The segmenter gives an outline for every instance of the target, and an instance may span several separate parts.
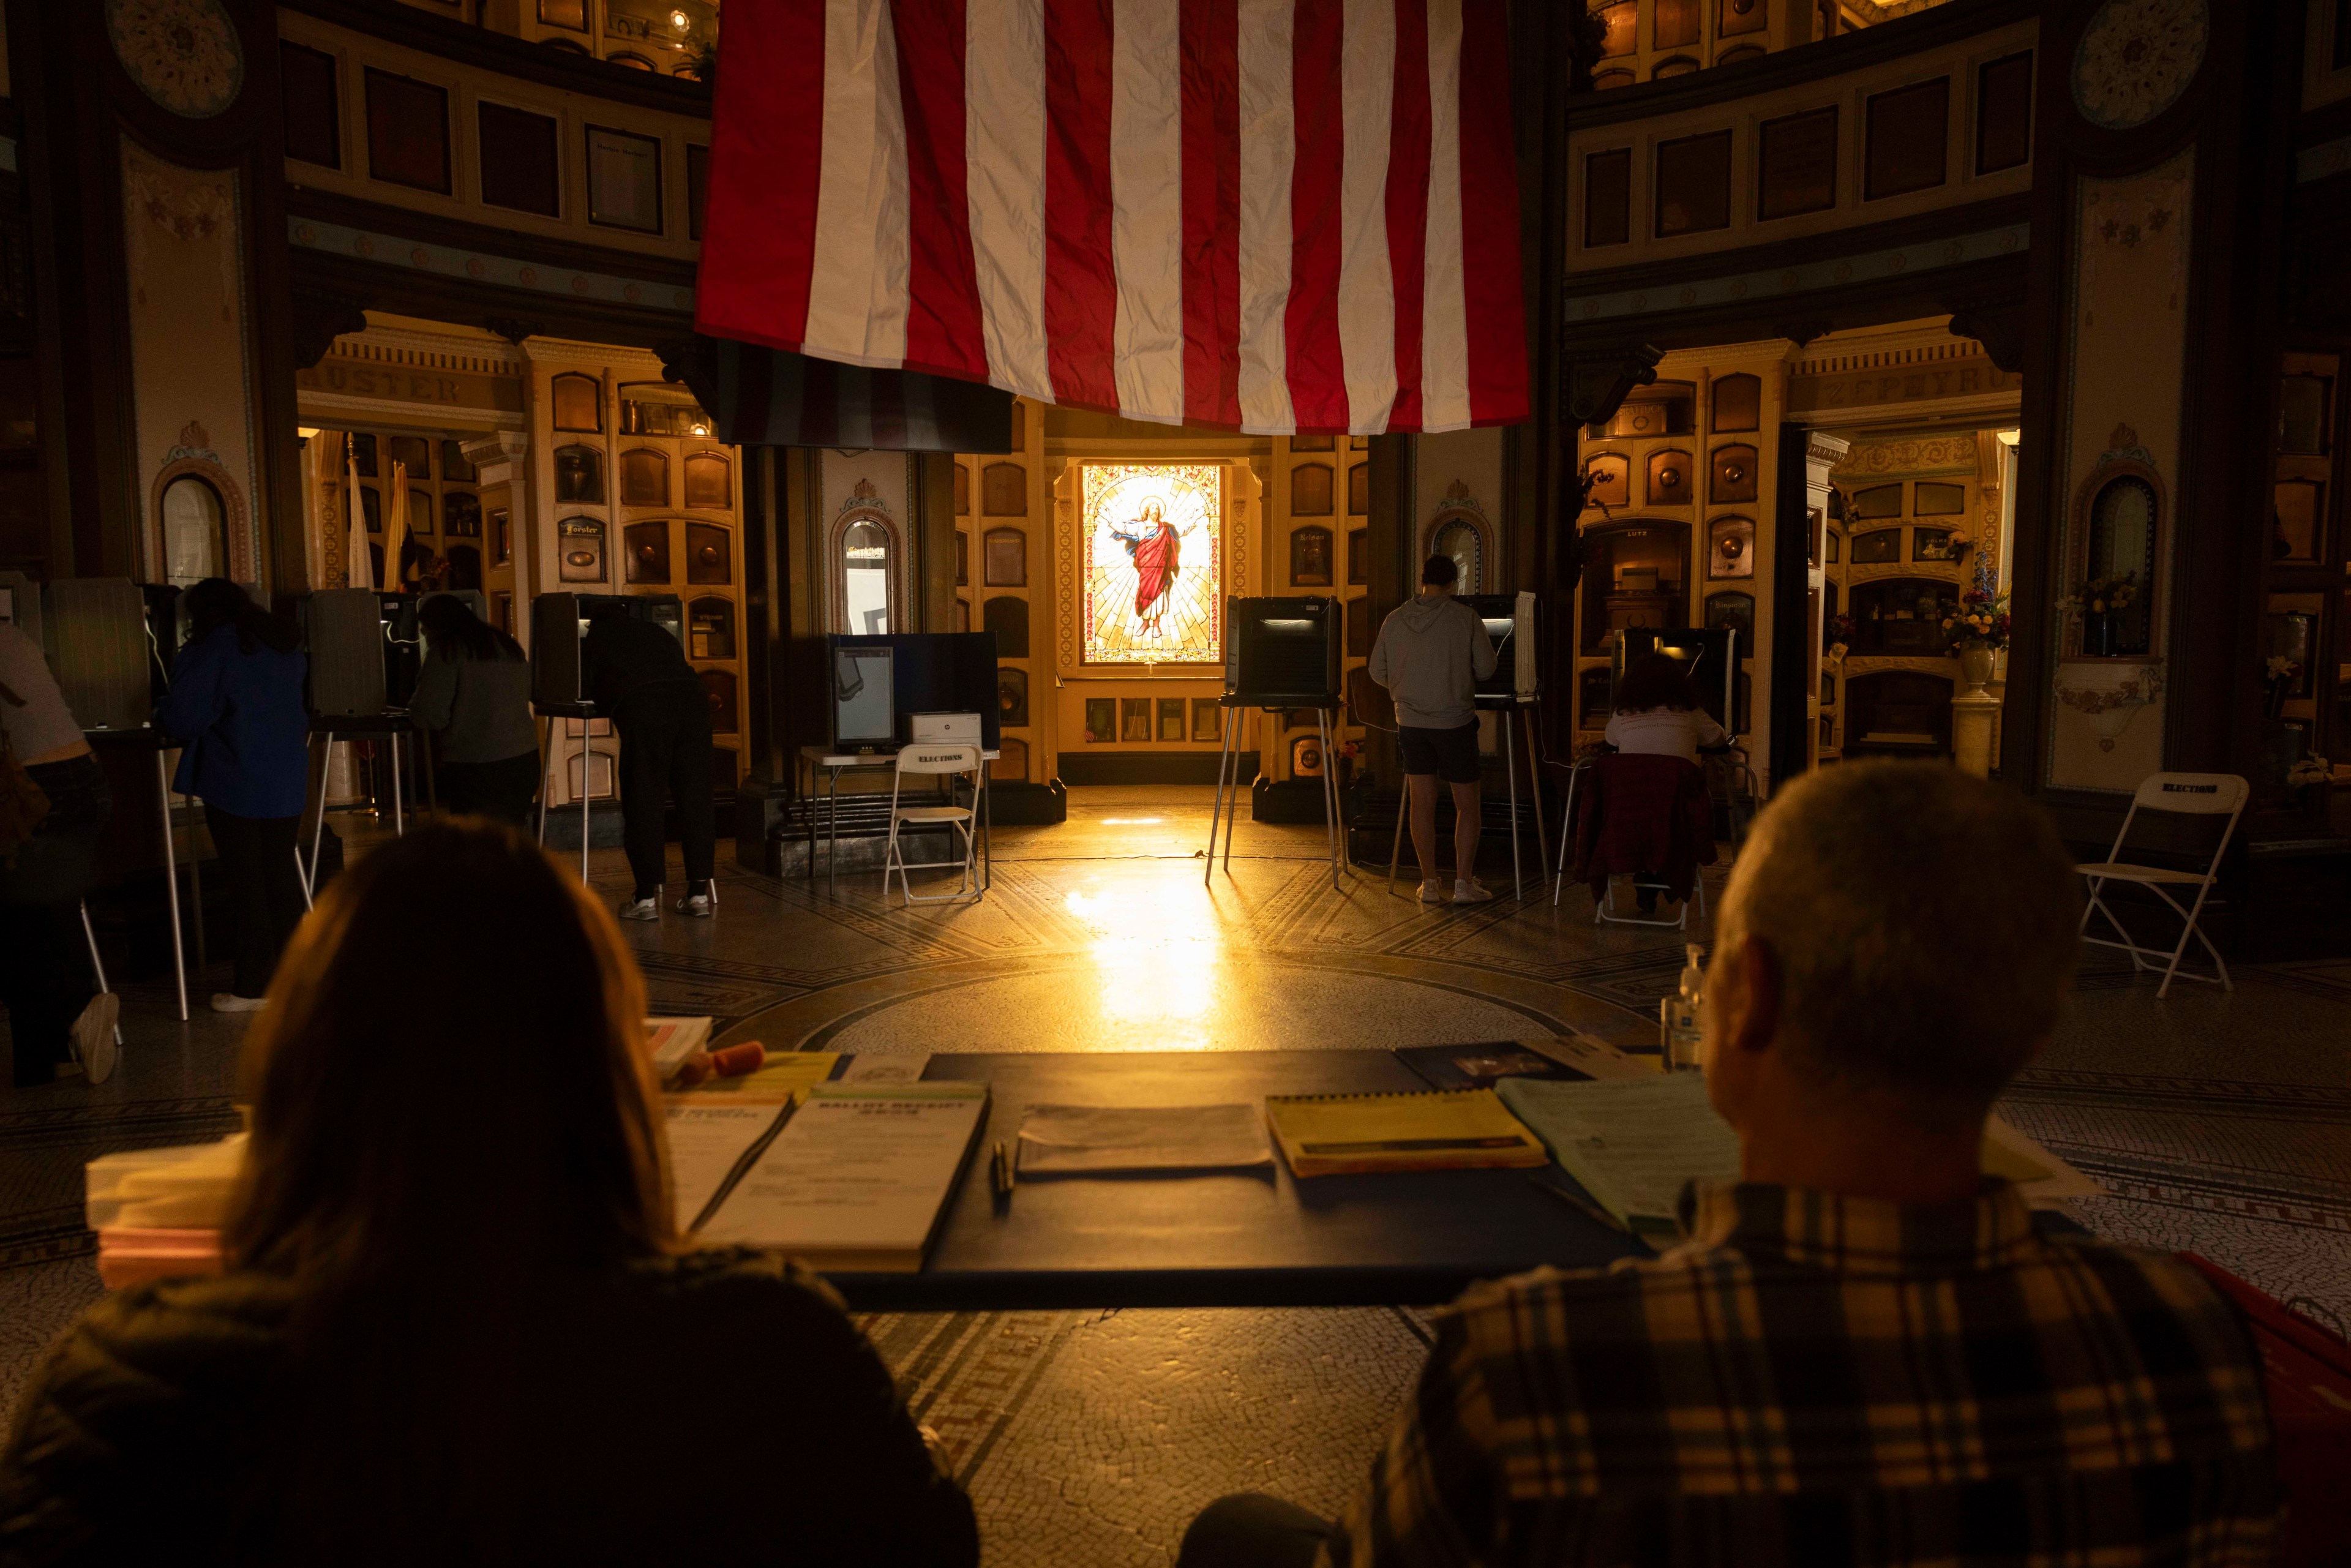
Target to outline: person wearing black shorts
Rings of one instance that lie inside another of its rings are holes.
[[[1475,881],[1473,871],[1481,829],[1481,778],[1474,695],[1476,682],[1493,674],[1497,653],[1479,615],[1453,599],[1459,570],[1451,557],[1433,556],[1423,568],[1421,594],[1390,614],[1383,623],[1369,661],[1372,677],[1388,689],[1397,708],[1403,767],[1408,779],[1411,835],[1423,875],[1418,896],[1423,903],[1479,903],[1495,896]],[[1450,787],[1457,811],[1454,883],[1448,894],[1436,859],[1436,816],[1439,779]]]

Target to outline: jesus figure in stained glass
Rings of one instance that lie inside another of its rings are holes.
[[[1217,465],[1096,465],[1084,468],[1084,662],[1090,664],[1212,664],[1221,659],[1221,474]]]
[[[1122,541],[1135,565],[1137,579],[1135,611],[1138,631],[1156,637],[1166,601],[1181,568],[1181,535],[1165,518],[1162,501],[1155,496],[1143,502],[1143,515],[1131,528],[1113,528],[1113,536]]]

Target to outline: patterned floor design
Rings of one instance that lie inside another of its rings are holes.
[[[1074,790],[1067,825],[999,831],[993,886],[980,905],[902,909],[882,900],[874,874],[844,877],[837,890],[723,868],[718,917],[630,927],[657,1010],[718,1014],[726,1038],[850,1051],[1093,1050],[1389,1045],[1577,1029],[1653,1049],[1656,999],[1673,989],[1683,959],[1677,933],[1593,926],[1588,897],[1571,888],[1555,909],[1531,874],[1523,903],[1508,896],[1508,865],[1486,873],[1506,895],[1481,907],[1423,906],[1365,870],[1332,888],[1320,830],[1240,823],[1230,869],[1203,882],[1207,790],[1107,788]],[[875,1316],[865,1324],[920,1416],[940,1432],[980,1511],[990,1564],[1165,1565],[1191,1511],[1219,1492],[1255,1487],[1332,1510],[1351,1492],[1423,1358],[1426,1327],[1410,1312],[987,1312]],[[2007,1097],[2005,1113],[2105,1184],[2111,1196],[2080,1205],[2085,1221],[2116,1239],[2203,1252],[2323,1318],[2351,1320],[2351,961],[2240,967],[2233,993],[2181,986],[2164,1002],[2114,954],[2086,960],[2059,1037]],[[110,1149],[193,1141],[230,1129],[237,1022],[206,1014],[181,1026],[164,982],[126,995],[124,1067],[109,1085],[16,1092],[0,1100],[0,1411],[11,1406],[46,1342],[98,1291],[79,1217],[82,1162]],[[617,899],[627,879],[616,852],[593,862],[599,891]]]

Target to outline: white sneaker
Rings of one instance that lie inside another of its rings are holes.
[[[1456,882],[1452,900],[1457,904],[1475,904],[1491,901],[1497,895],[1491,891],[1484,888],[1472,879],[1462,879]]]
[[[675,902],[674,908],[679,913],[695,917],[708,917],[713,914],[714,901],[708,894],[685,895]]]
[[[1418,893],[1418,901],[1425,904],[1440,904],[1447,901],[1444,882],[1438,879],[1429,879],[1422,882]]]
[[[622,919],[643,921],[657,921],[660,915],[659,901],[657,895],[625,902],[620,908],[619,915]]]
[[[107,991],[94,996],[69,1029],[76,1054],[89,1082],[101,1083],[110,1077],[117,1061],[115,1030],[120,1014],[120,997]]]
[[[240,1013],[258,1011],[266,1008],[266,1000],[263,998],[248,998],[230,992],[214,994],[210,1000],[211,1010],[221,1013]]]

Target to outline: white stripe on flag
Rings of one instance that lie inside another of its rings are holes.
[[[1431,140],[1427,201],[1424,306],[1422,431],[1432,433],[1468,427],[1472,418],[1468,385],[1461,197],[1460,94],[1461,0],[1432,0],[1428,7]]]
[[[805,352],[851,364],[896,369],[904,361],[910,282],[909,204],[904,131],[893,29],[887,0],[832,0],[826,5],[825,74],[820,181],[815,226]]]
[[[1113,332],[1114,382],[1123,416],[1180,424],[1185,415],[1182,248],[1182,133],[1179,7],[1164,0],[1113,0],[1113,81],[1110,148],[1113,254],[1118,284]]]
[[[1292,65],[1293,20],[1291,0],[1238,0],[1239,136],[1238,252],[1240,331],[1238,390],[1243,429],[1253,434],[1289,434],[1296,425],[1287,377],[1286,325],[1291,271],[1291,179],[1295,151]]]
[[[1342,222],[1338,320],[1351,431],[1374,434],[1384,431],[1398,393],[1395,336],[1395,289],[1388,246],[1385,199],[1394,110],[1395,24],[1394,0],[1345,0],[1341,69],[1343,149],[1341,190]]]
[[[1043,317],[1046,129],[1043,0],[967,0],[966,88],[968,210],[989,380],[995,386],[1051,402],[1053,393]]]

